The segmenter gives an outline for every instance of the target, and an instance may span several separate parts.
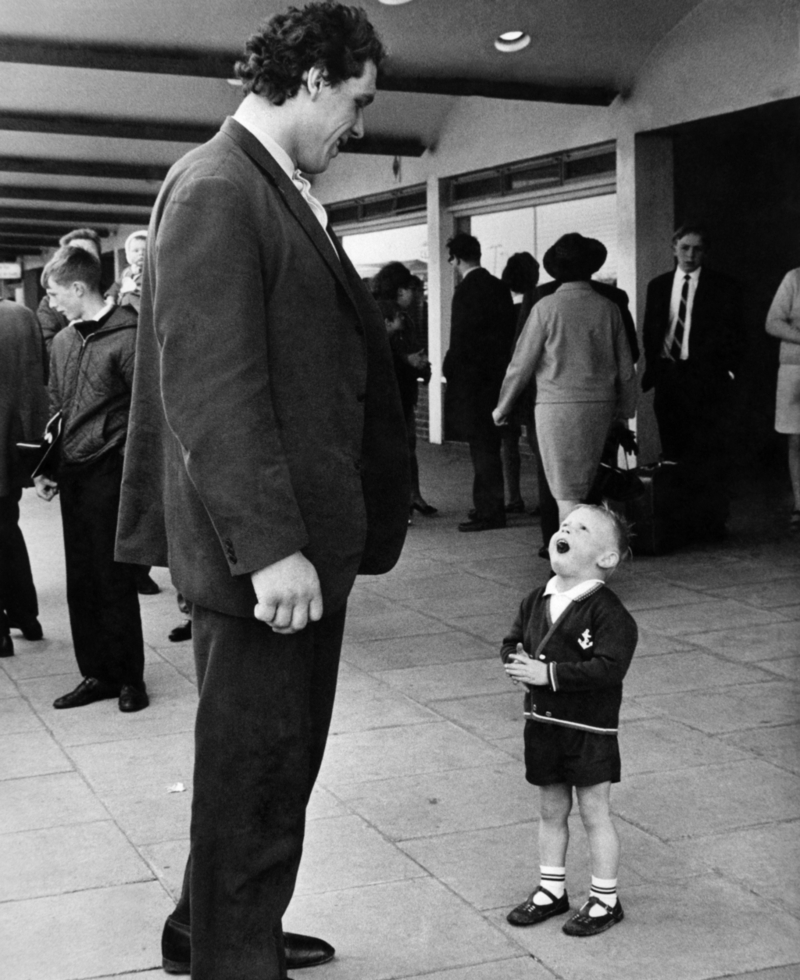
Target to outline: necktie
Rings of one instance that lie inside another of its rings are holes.
[[[685,274],[680,299],[677,319],[676,320],[673,340],[670,349],[670,355],[673,360],[677,361],[681,359],[685,329],[685,324],[689,290],[690,274]]]

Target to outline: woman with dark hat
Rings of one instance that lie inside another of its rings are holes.
[[[563,236],[546,252],[542,262],[547,273],[561,283],[555,293],[540,300],[533,308],[520,337],[502,386],[499,402],[493,414],[496,424],[502,425],[534,375],[536,382],[535,419],[540,455],[547,479],[558,504],[560,521],[588,495],[600,461],[608,431],[615,419],[627,419],[634,415],[637,391],[635,371],[618,306],[592,289],[588,280],[604,263],[607,249],[598,241],[573,233]]]

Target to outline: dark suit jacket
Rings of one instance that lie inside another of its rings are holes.
[[[379,573],[391,569],[400,554],[407,526],[409,487],[406,436],[383,318],[344,253],[334,248],[294,185],[258,141],[230,118],[214,138],[179,161],[168,174],[152,216],[143,286],[135,381],[118,532],[118,559],[146,564],[169,565],[176,587],[191,601],[223,613],[251,617],[255,600],[249,574],[301,549],[319,573],[326,613],[342,606],[358,572]]]
[[[714,383],[737,370],[743,349],[744,341],[741,288],[736,281],[725,275],[703,266],[695,293],[689,337],[689,358],[687,363],[693,367],[699,384]],[[643,330],[643,342],[646,364],[642,385],[644,392],[657,385],[662,362],[661,353],[669,328],[670,301],[674,276],[674,270],[654,278],[648,285]]]
[[[468,274],[456,288],[453,297],[449,348],[443,366],[443,372],[447,380],[446,399],[446,418],[454,436],[468,439],[475,435],[478,427],[491,422],[491,413],[497,402],[503,378],[511,356],[516,315],[510,291],[501,281],[482,268],[478,268]]]

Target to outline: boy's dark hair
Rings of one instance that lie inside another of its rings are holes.
[[[370,286],[373,296],[377,299],[384,299],[396,302],[398,290],[412,288],[412,277],[409,269],[402,263],[398,261],[393,261],[382,267],[371,280]]]
[[[68,245],[75,240],[90,240],[96,245],[98,253],[102,253],[101,239],[98,233],[92,229],[88,228],[80,228],[72,230],[64,235],[59,240],[59,246],[63,247]]]
[[[708,233],[706,227],[700,223],[694,222],[685,222],[675,229],[672,239],[672,244],[676,245],[681,239],[687,235],[692,234],[698,235],[701,239],[704,247],[708,248],[709,244]]]
[[[302,83],[303,74],[315,66],[321,68],[328,83],[333,87],[353,77],[361,77],[368,61],[379,67],[387,52],[363,9],[325,0],[311,3],[302,9],[293,7],[266,20],[246,42],[244,57],[235,64],[236,76],[242,80],[244,92],[264,95],[273,105],[281,105],[297,94]]]
[[[470,263],[476,263],[480,262],[481,256],[481,247],[478,239],[465,233],[458,233],[449,239],[446,244],[450,254],[450,257]]]
[[[524,293],[530,291],[537,285],[539,277],[539,263],[530,252],[518,252],[510,256],[501,275],[501,279],[513,293]]]
[[[91,292],[99,294],[102,270],[100,263],[93,255],[83,248],[68,245],[58,250],[45,266],[41,275],[41,284],[46,289],[51,278],[60,285],[66,285],[78,281],[84,283]]]

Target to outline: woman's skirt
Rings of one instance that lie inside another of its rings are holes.
[[[606,439],[614,417],[615,404],[608,402],[581,402],[577,403],[554,403],[536,404],[535,411],[536,427],[540,456],[549,487],[556,500],[584,500],[588,495],[598,469]]]
[[[775,428],[777,432],[788,434],[800,434],[800,365],[783,364],[779,366],[776,400],[776,407]]]

